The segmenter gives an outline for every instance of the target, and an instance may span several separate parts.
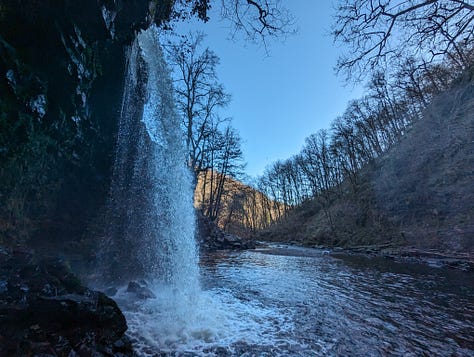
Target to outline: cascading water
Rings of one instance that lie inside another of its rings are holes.
[[[158,40],[157,28],[151,28],[140,33],[130,49],[128,56],[128,67],[124,89],[124,95],[120,119],[116,158],[111,193],[109,242],[107,263],[110,267],[109,274],[116,280],[124,280],[134,278],[143,278],[168,284],[182,291],[198,290],[199,273],[198,268],[198,255],[194,235],[195,222],[192,198],[191,176],[185,164],[185,154],[179,119],[174,108],[172,84]]]
[[[127,55],[127,67],[111,191],[108,219],[108,239],[105,243],[102,265],[105,279],[122,285],[132,280],[139,281],[155,294],[156,298],[141,300],[126,291],[126,287],[122,287],[114,296],[127,318],[129,333],[139,350],[143,346],[152,346],[157,351],[181,344],[187,340],[208,339],[215,334],[206,327],[217,325],[209,321],[207,312],[198,306],[205,306],[199,280],[198,251],[194,236],[195,224],[191,175],[185,163],[185,149],[179,120],[173,103],[173,87],[158,39],[158,31],[154,26],[138,34]]]

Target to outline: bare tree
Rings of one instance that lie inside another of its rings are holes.
[[[474,5],[469,1],[451,0],[339,0],[335,20],[333,34],[336,41],[349,46],[346,55],[340,57],[337,66],[338,70],[345,72],[350,78],[355,75],[359,77],[371,70],[390,61],[395,62],[408,56],[415,57],[422,62],[431,62],[439,58],[451,57],[460,67],[464,68],[468,63],[465,52],[465,48],[474,41]]]
[[[358,171],[361,167],[360,152],[357,141],[354,125],[353,118],[347,110],[343,116],[338,117],[332,122],[331,127],[332,136],[330,149],[332,155],[343,173],[343,177],[349,180],[354,191],[357,189],[358,181]]]
[[[182,115],[188,154],[188,165],[194,172],[195,180],[201,171],[208,169],[204,166],[205,158],[205,151],[211,136],[223,121],[218,114],[218,109],[227,106],[230,101],[230,95],[226,93],[222,85],[218,82],[216,68],[219,63],[219,57],[208,48],[201,50],[200,46],[204,37],[203,33],[191,34],[179,42],[167,45],[167,52],[175,73],[175,87],[178,107]]]
[[[218,219],[222,206],[223,200],[226,195],[226,183],[230,177],[236,178],[241,174],[245,165],[243,162],[243,156],[241,148],[241,139],[236,130],[229,126],[223,132],[217,131],[214,134],[214,140],[213,151],[209,150],[208,158],[209,158],[208,170],[210,175],[210,191],[206,215],[212,219]]]
[[[309,182],[313,196],[317,196],[320,192],[330,190],[330,188],[336,184],[333,172],[333,167],[331,153],[329,147],[329,135],[327,130],[321,130],[316,133],[311,135],[305,139],[305,145],[302,150],[301,155],[302,157],[301,168],[305,174]]]

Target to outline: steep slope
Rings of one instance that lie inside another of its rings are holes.
[[[424,119],[415,124],[397,145],[359,173],[359,185],[355,191],[347,182],[336,192],[328,192],[296,209],[277,224],[259,234],[259,238],[282,241],[294,241],[309,245],[350,246],[381,244],[401,245],[450,251],[474,251],[474,81],[471,74],[467,75],[450,90],[438,96],[424,112]]]
[[[212,221],[221,229],[228,233],[237,235],[244,238],[259,229],[267,227],[270,223],[283,215],[284,208],[282,204],[271,200],[264,194],[256,189],[234,178],[221,176],[222,174],[208,170],[199,175],[194,195],[194,206],[205,216]]]
[[[424,120],[416,124],[411,133],[380,162],[376,171],[372,173],[372,181],[377,201],[383,211],[398,228],[408,242],[414,245],[436,247],[452,250],[474,250],[474,80],[467,81],[436,97],[424,114]]]

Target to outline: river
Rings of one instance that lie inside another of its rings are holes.
[[[127,305],[122,301],[130,329],[129,334],[141,355],[148,356],[376,356],[474,356],[474,274],[460,271],[412,264],[400,264],[384,259],[370,259],[358,257],[334,258],[322,250],[280,246],[269,246],[252,251],[212,253],[201,257],[202,292],[197,296],[179,297],[179,292],[163,287],[152,287],[158,297],[144,303]]]

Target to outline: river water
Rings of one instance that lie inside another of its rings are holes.
[[[474,274],[448,269],[432,268],[424,265],[400,264],[383,259],[368,259],[352,257],[337,259],[320,250],[280,246],[271,246],[251,251],[214,253],[201,257],[202,292],[197,296],[180,297],[179,291],[156,286],[152,288],[159,298],[124,308],[130,330],[129,334],[141,355],[148,356],[386,356],[474,356]]]

